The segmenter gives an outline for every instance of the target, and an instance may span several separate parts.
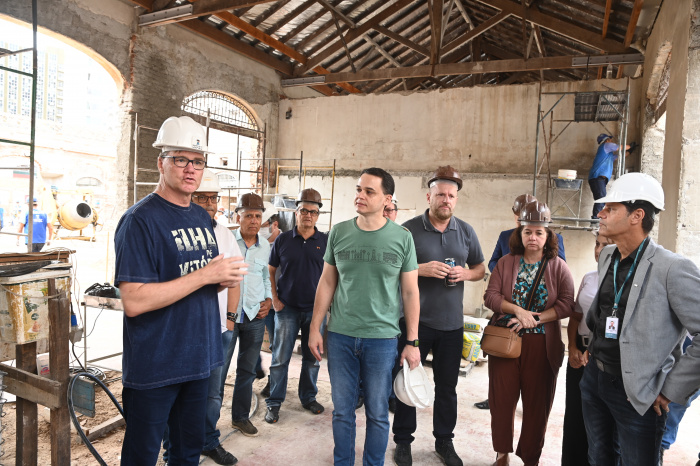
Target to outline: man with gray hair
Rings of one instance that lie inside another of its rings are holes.
[[[429,190],[426,197],[430,207],[422,214],[402,224],[412,234],[416,249],[418,264],[418,281],[420,300],[420,317],[416,344],[419,348],[423,363],[431,350],[433,355],[432,363],[435,385],[435,402],[433,412],[433,431],[436,453],[447,466],[461,466],[463,462],[455,451],[452,440],[457,418],[457,396],[456,392],[463,342],[463,309],[464,281],[480,281],[485,275],[484,257],[476,234],[471,226],[453,215],[462,181],[457,171],[450,166],[442,166],[437,169],[428,182]],[[394,460],[398,466],[412,465],[411,446],[417,425],[415,407],[410,407],[398,400],[392,428],[396,445]],[[406,341],[406,328],[402,318],[400,324],[402,332],[400,344]]]

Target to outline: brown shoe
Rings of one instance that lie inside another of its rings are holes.
[[[503,456],[499,458],[498,457],[498,452],[496,461],[493,466],[507,466],[510,464],[509,461],[509,454],[507,453]]]

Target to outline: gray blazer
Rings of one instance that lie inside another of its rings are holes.
[[[660,393],[675,402],[684,405],[692,394],[700,388],[700,344],[693,344],[687,348],[686,354],[679,358],[676,348],[685,336],[685,328],[693,337],[700,332],[700,270],[692,261],[665,249],[650,239],[635,272],[619,337],[623,383],[629,400],[641,416],[648,410]],[[611,245],[603,250],[598,261],[599,276],[598,291],[587,316],[587,324],[592,330],[595,326],[595,317],[601,285],[611,263],[611,257],[617,246]]]

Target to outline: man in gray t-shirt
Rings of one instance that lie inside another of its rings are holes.
[[[406,222],[403,226],[410,231],[414,239],[419,267],[420,313],[418,343],[423,363],[429,352],[433,353],[432,363],[435,386],[435,396],[433,430],[436,454],[449,466],[462,466],[462,461],[455,451],[452,440],[457,417],[457,397],[456,392],[463,341],[463,307],[464,281],[479,281],[484,277],[485,271],[484,259],[478,239],[472,227],[453,215],[462,181],[457,171],[449,166],[439,167],[428,182],[429,190],[427,197],[429,208],[422,214]],[[416,410],[398,400],[392,429],[396,446],[394,461],[399,466],[406,466],[412,464],[410,445],[416,428]],[[445,258],[453,258],[455,263],[453,268],[445,262]],[[401,321],[402,338],[405,342],[405,327]]]

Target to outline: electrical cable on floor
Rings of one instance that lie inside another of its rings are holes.
[[[118,401],[104,383],[96,376],[89,372],[80,372],[74,375],[73,375],[69,383],[67,393],[67,399],[69,414],[77,432],[88,449],[101,466],[107,466],[107,464],[98,453],[86,436],[76,416],[73,401],[73,388],[78,377],[83,377],[91,379],[99,385],[109,397],[120,413],[124,418],[124,412]]]

